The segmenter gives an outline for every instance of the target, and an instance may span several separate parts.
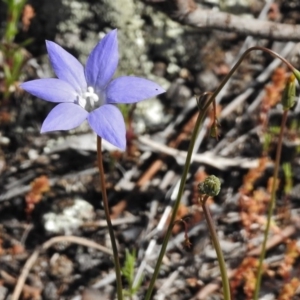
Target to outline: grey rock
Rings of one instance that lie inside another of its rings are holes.
[[[219,83],[219,79],[218,78],[214,73],[214,72],[208,69],[204,71],[197,74],[196,77],[196,83],[202,91],[212,91],[217,87]]]
[[[86,253],[78,253],[76,256],[76,263],[78,264],[78,268],[81,273],[85,272],[93,268],[101,263],[101,259],[91,259],[91,255]]]
[[[138,103],[136,108],[134,118],[135,127],[136,132],[141,133],[145,131],[147,129],[152,129],[156,127],[157,126],[162,126],[163,124],[167,124],[170,120],[172,116],[165,113],[163,104],[158,100],[158,99],[154,98],[153,99],[149,99],[149,100]]]
[[[47,282],[43,291],[43,295],[44,299],[49,300],[56,300],[58,297],[58,290],[54,282],[50,281],[48,283]]]
[[[173,81],[166,94],[166,98],[170,101],[171,106],[181,107],[185,106],[187,101],[191,98],[192,94],[192,91],[184,84],[184,80],[180,78],[179,78],[174,81]]]
[[[51,258],[50,263],[50,267],[49,271],[51,275],[55,277],[61,279],[63,279],[68,282],[73,271],[73,262],[65,255],[61,255],[57,253],[55,253]]]
[[[52,234],[62,234],[69,235],[73,233],[82,225],[84,221],[89,220],[93,218],[94,212],[93,206],[86,201],[81,199],[74,199],[73,205],[63,208],[61,212],[59,213],[50,212],[45,214],[42,219],[44,227],[47,233]]]
[[[0,286],[0,299],[6,299],[6,298],[8,291],[8,290],[5,286],[1,285]]]

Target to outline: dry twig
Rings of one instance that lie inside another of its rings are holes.
[[[103,246],[96,243],[90,240],[83,238],[75,236],[58,236],[53,238],[52,238],[47,241],[38,249],[33,252],[26,262],[21,273],[17,281],[11,300],[18,300],[22,291],[27,277],[32,267],[36,261],[38,257],[41,252],[46,250],[56,243],[65,242],[73,243],[97,249],[107,254],[112,255],[112,251]]]
[[[227,13],[209,10],[205,10],[196,4],[194,0],[147,0],[147,2],[163,2],[164,4],[165,10],[168,15],[175,20],[185,25],[191,25],[191,26],[203,29],[216,29],[231,32],[235,32],[244,35],[249,35],[263,38],[286,41],[300,41],[300,25],[287,24],[283,24],[267,21],[263,21],[261,20],[244,18]]]

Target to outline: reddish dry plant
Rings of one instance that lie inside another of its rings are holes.
[[[7,254],[12,255],[16,255],[24,253],[25,250],[23,245],[19,243],[16,243],[12,245],[8,248],[3,248],[3,239],[0,238],[0,256],[7,255]]]
[[[261,214],[265,212],[265,205],[270,201],[270,197],[264,190],[259,190],[253,191],[256,180],[262,176],[265,170],[267,163],[270,160],[266,157],[264,157],[259,160],[259,164],[257,168],[251,169],[244,177],[243,184],[240,190],[240,194],[241,196],[239,200],[240,208],[241,212],[240,214],[242,223],[247,232],[250,234],[251,228],[250,228],[253,223],[257,222],[261,215]]]
[[[28,216],[31,214],[34,209],[36,204],[40,202],[44,193],[50,190],[50,184],[47,176],[41,176],[32,181],[31,184],[31,190],[27,193],[25,197],[26,205],[25,211]]]
[[[257,223],[265,223],[264,218],[262,218],[262,214],[266,211],[265,210],[266,203],[268,203],[270,199],[269,195],[267,194],[262,190],[257,190],[253,192],[253,196],[251,196],[241,195],[239,203],[240,203],[240,207],[241,211],[240,213],[241,219],[243,226],[248,234],[250,235],[251,229],[251,225]]]
[[[269,203],[271,198],[270,194],[262,189],[254,191],[252,196],[241,195],[239,200],[240,206],[240,210],[241,221],[245,230],[250,238],[254,232],[251,227],[253,224],[257,224],[261,225],[259,229],[265,227],[266,223],[266,218],[265,214]],[[279,233],[280,231],[279,227],[273,222],[270,228],[274,233]],[[250,245],[248,245],[249,250],[253,247]]]
[[[237,295],[239,287],[243,286],[243,290],[245,294],[245,300],[252,299],[253,297],[256,281],[256,273],[258,266],[258,259],[251,257],[246,257],[237,269],[233,278],[230,283],[233,296],[235,297]]]
[[[281,276],[284,279],[289,279],[293,268],[293,266],[296,261],[300,256],[300,248],[297,244],[297,241],[295,240],[288,239],[286,242],[286,249],[284,258],[282,262],[281,262],[277,271],[277,274]]]
[[[271,189],[273,178],[269,178],[266,190],[260,189],[254,190],[254,185],[257,179],[259,179],[264,173],[267,165],[269,161],[269,157],[262,157],[259,161],[258,167],[250,170],[244,177],[243,185],[240,190],[240,194],[241,196],[239,202],[240,203],[241,219],[243,225],[246,231],[250,236],[251,232],[251,225],[256,223],[264,226],[266,223],[266,219],[265,214],[269,203],[271,199]],[[278,228],[275,224],[271,224],[271,229],[278,232]],[[279,182],[278,180],[277,185],[278,187]]]
[[[271,83],[269,84],[265,87],[265,93],[266,93],[261,102],[259,118],[260,124],[261,124],[263,128],[267,128],[268,122],[268,113],[271,107],[275,106],[277,103],[281,101],[282,93],[286,84],[287,78],[288,78],[287,73],[285,69],[281,67],[278,67],[274,72],[271,79]]]
[[[22,27],[23,31],[28,31],[29,28],[31,23],[31,20],[34,16],[35,18],[35,13],[34,9],[30,4],[26,4],[24,7],[23,11],[22,20]]]
[[[299,289],[300,283],[300,282],[299,278],[294,278],[296,277],[292,278],[290,282],[286,283],[283,287],[277,299],[278,300],[288,300],[293,299],[293,297],[298,289]]]
[[[0,123],[3,125],[7,125],[11,124],[14,120],[14,118],[13,116],[10,112],[6,111],[0,111]],[[0,90],[2,91],[1,87]]]
[[[273,184],[274,179],[275,178],[271,177],[268,179],[267,186],[267,191],[271,196]],[[280,181],[277,177],[275,188],[275,190],[277,190],[279,186],[280,182]]]
[[[257,168],[250,169],[248,173],[244,176],[243,180],[243,184],[240,190],[240,193],[244,195],[248,195],[252,192],[254,188],[254,184],[258,178],[259,179],[264,173],[266,168],[268,163],[269,163],[269,158],[267,157],[263,157],[259,159],[259,163]]]

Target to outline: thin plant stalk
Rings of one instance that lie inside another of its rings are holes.
[[[205,196],[204,200],[201,201],[201,205],[207,222],[211,237],[217,256],[217,259],[219,264],[222,281],[224,299],[230,300],[231,298],[230,288],[229,281],[227,274],[226,266],[224,258],[222,251],[217,234],[213,219],[212,218],[208,207],[206,203],[207,198],[209,197]]]
[[[185,163],[180,183],[178,192],[177,197],[175,201],[170,220],[160,251],[155,268],[150,281],[145,298],[145,300],[150,300],[156,280],[158,276],[161,264],[166,251],[167,245],[172,233],[173,224],[176,220],[177,212],[179,207],[188,173],[190,167],[193,150],[195,144],[196,138],[198,134],[202,123],[210,105],[237,69],[248,54],[252,51],[258,50],[266,52],[278,58],[284,62],[288,66],[293,73],[295,68],[285,59],[275,52],[269,49],[262,47],[255,46],[250,48],[246,50],[230,71],[225,77],[222,81],[218,88],[212,93],[208,100],[206,104],[200,112],[196,121],[189,145]]]
[[[199,130],[204,118],[206,112],[208,108],[199,113],[191,139],[183,172],[180,184],[178,193],[173,209],[165,237],[164,238],[163,242],[157,261],[154,272],[151,279],[145,298],[145,300],[150,300],[151,296],[159,271],[162,260],[166,251],[168,240],[170,239],[172,232],[173,224],[176,220],[176,217],[180,202],[183,192],[185,183],[188,173],[190,165],[194,146]]]
[[[271,199],[269,207],[266,226],[264,234],[264,238],[261,251],[257,273],[257,278],[255,288],[254,296],[253,300],[258,300],[261,283],[263,267],[263,263],[266,253],[266,248],[268,237],[269,232],[276,199],[277,181],[279,170],[280,162],[282,147],[283,135],[287,119],[288,114],[288,110],[284,110],[281,123],[279,138],[277,145],[274,170],[272,186]]]
[[[4,41],[9,43],[13,42],[14,39],[18,32],[18,24],[19,18],[21,14],[25,4],[27,0],[4,0],[4,1],[7,5],[7,22],[5,30],[4,39]]]
[[[97,160],[100,176],[100,181],[102,194],[103,208],[104,206],[105,216],[106,220],[110,237],[113,253],[115,268],[116,275],[117,291],[118,300],[123,300],[123,292],[121,274],[121,269],[119,259],[117,246],[113,228],[110,217],[109,207],[106,189],[104,172],[103,161],[102,150],[101,148],[102,140],[98,135],[97,138]]]

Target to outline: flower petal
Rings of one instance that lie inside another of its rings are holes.
[[[59,79],[51,78],[49,79],[39,79],[26,82],[20,84],[20,87],[31,94],[44,100],[57,103],[62,102],[75,102],[77,94],[75,90],[71,85],[66,82]]]
[[[115,72],[118,64],[118,49],[117,30],[115,29],[105,36],[97,45],[93,50],[87,60],[85,69],[85,73],[88,85],[93,87],[98,92],[105,89]]]
[[[82,108],[78,105],[71,103],[61,103],[54,107],[48,115],[44,121],[41,129],[41,133],[52,131],[61,130],[69,130],[74,128],[80,125],[87,117],[89,113]]]
[[[84,91],[87,87],[85,78],[84,69],[82,65],[74,56],[69,53],[56,43],[50,41],[46,41],[47,50],[48,52],[51,64],[55,73],[58,78],[67,82],[78,92]]]
[[[97,134],[99,136],[120,149],[125,150],[126,146],[126,130],[124,120],[122,115],[118,108],[113,105],[104,105],[90,113],[87,119],[91,127]]]
[[[143,78],[128,76],[123,76],[125,77],[120,77],[112,81],[107,88],[106,93],[106,103],[135,103],[142,100],[153,97],[166,91],[164,89],[154,82],[147,80]]]

